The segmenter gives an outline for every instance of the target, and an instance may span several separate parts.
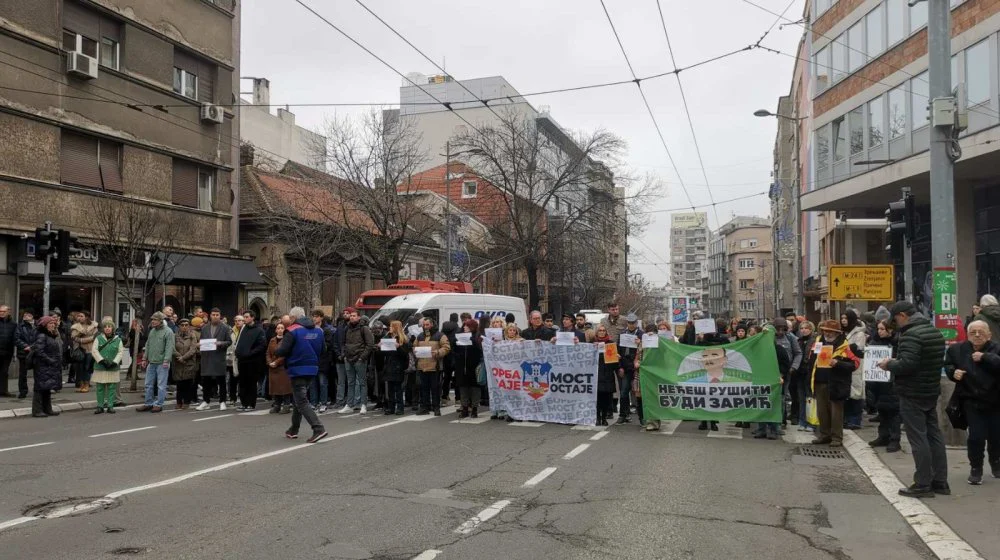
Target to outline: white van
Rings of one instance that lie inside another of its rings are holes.
[[[508,313],[513,314],[516,324],[523,328],[528,326],[526,307],[523,299],[515,297],[487,294],[453,293],[412,293],[391,298],[372,318],[372,322],[379,320],[388,328],[390,322],[396,320],[401,321],[405,327],[413,315],[432,318],[438,327],[453,314],[470,313],[477,321],[483,316],[504,318]]]

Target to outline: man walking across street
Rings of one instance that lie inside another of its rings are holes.
[[[347,401],[339,413],[344,414],[357,411],[363,414],[367,414],[367,393],[366,380],[368,359],[374,346],[374,337],[368,326],[362,324],[358,312],[351,308],[344,338],[343,352],[345,363],[345,373],[347,377]]]
[[[912,485],[899,491],[900,495],[912,497],[932,497],[936,494],[950,494],[946,450],[937,415],[937,403],[940,393],[940,383],[945,351],[945,341],[940,331],[909,302],[903,301],[894,304],[890,311],[900,333],[897,358],[882,360],[878,366],[891,373],[900,404],[900,413],[911,448],[915,466],[914,481]]]
[[[18,350],[16,343],[18,325],[15,319],[11,315],[10,308],[6,305],[0,305],[0,380],[4,381],[0,389],[0,396],[5,397],[11,396],[8,392],[8,376],[10,367],[14,357]]]
[[[294,408],[291,420],[291,427],[284,433],[287,439],[297,439],[303,416],[312,428],[312,435],[306,442],[315,443],[327,436],[327,432],[309,403],[308,392],[319,369],[319,361],[323,352],[324,340],[323,330],[315,326],[312,320],[306,316],[302,307],[295,307],[290,310],[289,314],[298,327],[287,332],[276,352],[277,356],[284,358],[287,373],[292,383]]]
[[[256,409],[257,391],[257,382],[264,374],[267,341],[263,329],[256,321],[256,314],[252,311],[247,311],[244,315],[244,325],[242,329],[234,352],[237,362],[239,398],[241,412]]]
[[[148,337],[145,348],[147,364],[145,380],[145,396],[144,405],[136,409],[139,412],[151,411],[155,413],[162,411],[167,392],[167,385],[169,369],[175,346],[175,333],[167,327],[165,317],[162,312],[157,312],[152,315]],[[155,386],[158,390],[154,401],[153,391]]]

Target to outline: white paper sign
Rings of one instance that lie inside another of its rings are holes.
[[[659,336],[660,335],[652,333],[647,333],[642,336],[641,342],[643,349],[654,348],[658,348]]]
[[[635,335],[622,333],[619,338],[619,343],[620,347],[627,348],[637,348],[638,339]]]
[[[600,343],[597,343],[597,349],[600,353],[604,352],[606,347],[606,343],[602,342],[598,342]]]
[[[503,340],[503,328],[487,328],[485,331],[485,337],[490,340],[497,341]]]
[[[576,337],[574,332],[570,331],[557,331],[556,334],[556,345],[561,346],[573,346],[576,342]]]
[[[472,346],[472,333],[466,333],[457,333],[456,338],[457,346]]]
[[[415,337],[421,334],[423,331],[422,325],[416,324],[408,327],[407,331],[411,336]]]
[[[380,350],[386,352],[390,352],[398,350],[398,344],[396,338],[381,338],[380,341]]]
[[[695,328],[696,334],[716,334],[716,320],[709,318],[706,319],[699,319],[694,321]]]
[[[201,339],[199,347],[200,351],[213,351],[217,350],[217,339]]]
[[[869,382],[889,382],[891,377],[890,372],[882,369],[877,366],[880,361],[891,358],[892,352],[892,348],[888,346],[866,346],[864,350],[865,354],[864,359],[864,381]]]
[[[426,359],[432,358],[432,348],[428,346],[418,346],[414,348],[414,354],[416,358]]]

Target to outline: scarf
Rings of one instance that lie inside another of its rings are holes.
[[[109,341],[103,333],[100,333],[97,338],[96,341],[99,352],[103,360],[114,361],[117,357],[121,342],[119,337],[115,334]]]

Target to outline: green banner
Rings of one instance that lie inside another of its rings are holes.
[[[770,330],[742,341],[719,346],[688,346],[660,337],[657,348],[644,347],[640,367],[640,381],[644,413],[646,419],[675,420],[769,422],[780,422],[782,417],[782,392],[776,354],[774,333]]]

